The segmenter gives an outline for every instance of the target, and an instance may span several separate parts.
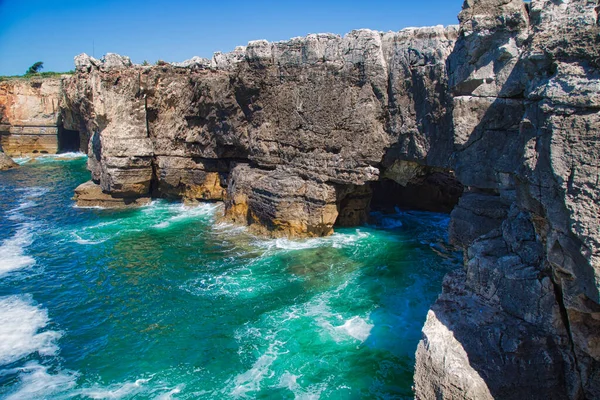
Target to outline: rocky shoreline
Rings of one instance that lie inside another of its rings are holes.
[[[441,295],[430,311],[416,355],[415,390],[418,399],[521,399],[525,398],[580,399],[600,398],[600,200],[597,140],[600,135],[600,32],[597,1],[583,0],[465,0],[459,26],[404,29],[399,32],[354,31],[343,37],[322,33],[275,43],[255,41],[228,54],[216,53],[212,60],[195,58],[179,64],[136,66],[126,57],[110,54],[100,61],[86,55],[76,56],[76,75],[62,80],[59,105],[63,129],[79,132],[82,143],[88,143],[88,165],[93,179],[76,190],[79,205],[130,206],[158,197],[191,201],[225,201],[225,218],[265,235],[299,237],[329,235],[335,227],[364,224],[371,205],[389,202],[415,208],[451,211],[450,241],[464,250],[465,269],[447,275]]]

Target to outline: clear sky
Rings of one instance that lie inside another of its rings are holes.
[[[316,33],[327,32],[344,34],[354,29],[367,28],[384,31],[396,31],[408,26],[448,25],[457,23],[457,15],[462,5],[462,0],[302,0],[264,0],[196,0],[0,0],[0,75],[22,74],[36,61],[44,61],[44,71],[67,71],[73,69],[73,56],[85,52],[98,58],[108,52],[131,56],[132,62],[141,63],[144,59],[152,63],[160,59],[167,61],[182,61],[197,55],[210,58],[215,51],[231,51],[238,45],[245,45],[249,40],[264,39],[275,41]]]

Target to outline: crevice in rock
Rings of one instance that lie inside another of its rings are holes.
[[[150,180],[149,191],[150,195],[152,198],[156,198],[160,197],[159,188],[159,181],[157,173],[157,160],[156,156],[153,156],[152,159],[151,163],[152,171],[152,175]]]
[[[584,384],[582,381],[582,375],[575,347],[575,343],[571,329],[571,325],[567,309],[565,304],[562,287],[551,274],[550,279],[552,283],[557,301],[561,318],[566,330],[569,341],[569,347],[574,360],[574,364],[578,375],[580,385],[574,398],[574,400],[585,400],[584,389]]]

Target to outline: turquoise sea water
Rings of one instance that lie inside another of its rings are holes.
[[[443,275],[460,264],[457,256],[446,248],[447,215],[417,212],[373,213],[373,226],[338,230],[331,238],[296,240],[254,238],[242,228],[216,222],[221,206],[209,203],[193,207],[160,201],[136,210],[118,211],[75,208],[70,198],[76,186],[89,179],[83,156],[64,160],[49,156],[0,174],[0,399],[146,399],[245,398],[300,399],[411,398],[414,355],[428,308],[440,291]]]

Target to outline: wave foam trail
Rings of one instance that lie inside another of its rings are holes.
[[[236,234],[249,231],[247,226],[240,225],[236,225],[231,223],[224,222],[220,222],[218,223],[212,224],[211,228],[212,226],[213,231],[220,233]]]
[[[52,331],[38,332],[49,324],[47,310],[33,304],[32,299],[28,296],[14,295],[0,298],[0,365],[11,363],[35,352],[47,356],[53,355],[59,350],[55,342],[62,336],[62,332]]]
[[[22,165],[34,160],[35,162],[42,163],[76,159],[88,157],[85,153],[79,152],[66,152],[68,153],[51,154],[37,155],[33,157],[29,156],[17,157],[12,159],[18,164]]]
[[[16,390],[7,396],[4,400],[27,400],[42,399],[60,393],[66,392],[75,386],[76,374],[69,372],[60,372],[56,374],[52,374],[48,373],[48,368],[32,361],[20,369],[20,381]]]
[[[98,399],[118,399],[136,397],[134,396],[146,391],[145,385],[153,378],[147,379],[138,379],[133,382],[127,382],[120,384],[111,385],[108,387],[95,386],[90,388],[78,390],[78,395],[79,395],[85,398]]]
[[[160,395],[155,398],[155,400],[170,400],[174,398],[173,396],[179,394],[185,387],[186,386],[182,384],[172,389],[168,392]]]
[[[35,186],[33,187],[16,189],[17,192],[22,192],[24,197],[27,198],[38,198],[42,196],[50,191],[50,189],[45,187],[39,187]]]
[[[102,239],[96,240],[84,239],[76,233],[72,231],[72,236],[75,238],[73,242],[83,245],[93,245],[100,244],[108,240],[109,238]]]
[[[236,376],[233,380],[235,387],[230,391],[230,395],[234,397],[247,397],[246,393],[255,392],[260,390],[262,380],[266,377],[271,377],[275,374],[269,369],[279,355],[278,348],[286,343],[275,341],[270,344],[266,352],[259,357],[248,371],[245,372]]]
[[[30,245],[33,241],[33,236],[31,230],[31,224],[23,224],[16,232],[14,236],[3,241],[0,247],[0,276],[1,276],[11,271],[20,269],[31,266],[35,264],[35,259],[32,257],[24,255],[24,248]]]
[[[363,232],[358,228],[354,234],[336,233],[330,236],[321,238],[315,238],[296,240],[282,238],[267,240],[258,240],[254,243],[259,247],[269,250],[301,250],[322,247],[327,247],[340,248],[352,245],[361,240],[370,236],[369,232]]]
[[[191,219],[208,216],[212,216],[219,207],[219,205],[211,204],[203,204],[193,207],[181,204],[175,206],[171,205],[167,207],[167,211],[174,213],[165,220],[157,224],[153,225],[154,228],[163,229],[168,227],[174,223]],[[151,208],[144,210],[146,212],[152,212]]]

